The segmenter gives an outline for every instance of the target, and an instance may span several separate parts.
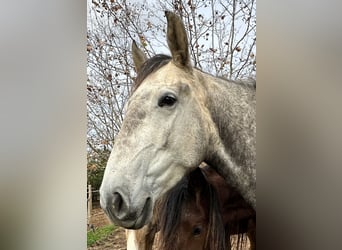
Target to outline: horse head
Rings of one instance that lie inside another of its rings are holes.
[[[197,168],[187,175],[183,181],[166,193],[161,203],[161,208],[158,212],[159,220],[160,232],[158,244],[158,249],[170,250],[185,249],[189,250],[210,249],[215,249],[224,250],[226,244],[224,227],[220,211],[219,201],[216,191],[212,185],[207,182],[200,168]]]
[[[100,191],[101,205],[112,221],[126,228],[138,229],[150,221],[155,201],[178,182],[188,172],[201,163],[206,152],[206,146],[209,142],[208,129],[204,116],[209,116],[201,102],[200,98],[203,94],[194,89],[196,85],[192,76],[188,48],[187,37],[184,26],[179,17],[172,13],[166,12],[168,24],[167,40],[173,58],[162,56],[147,59],[134,43],[132,48],[135,67],[138,73],[135,90],[127,102],[125,117],[120,131],[115,140],[112,152],[108,161]]]

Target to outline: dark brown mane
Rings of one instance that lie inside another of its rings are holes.
[[[188,196],[188,180],[185,176],[181,181],[164,196],[163,200],[159,203],[161,206],[159,213],[159,217],[160,233],[161,234],[160,239],[163,239],[159,243],[162,248],[160,249],[168,248],[172,249],[174,245],[175,238],[177,234],[177,229],[179,226],[181,217],[181,213],[184,202],[187,198],[185,197]]]
[[[221,205],[222,216],[223,222],[225,227],[226,239],[229,240],[230,235],[237,235],[237,238],[235,238],[235,243],[236,249],[243,249],[247,241],[247,235],[251,245],[251,249],[255,249],[255,245],[256,241],[255,236],[255,228],[256,218],[255,211],[245,202],[241,196],[235,189],[225,182],[221,176],[212,168],[207,165],[201,167],[204,175],[205,175],[208,182],[213,185],[219,197],[218,199],[222,202]]]
[[[220,216],[219,200],[215,188],[205,180],[201,170],[198,168],[187,176],[171,190],[167,194],[163,200],[161,210],[159,215],[160,219],[160,249],[169,250],[176,250],[177,244],[177,237],[181,237],[177,233],[180,224],[181,212],[186,202],[191,202],[196,196],[196,192],[199,192],[199,194],[209,207],[209,211],[208,215],[209,219],[208,227],[204,249],[209,250],[226,250],[226,243],[224,227],[221,215]]]
[[[159,69],[163,66],[167,64],[172,58],[170,56],[162,54],[158,54],[147,60],[146,60],[137,74],[137,76],[135,82],[133,86],[132,93],[138,88],[146,77],[153,72],[154,72]]]

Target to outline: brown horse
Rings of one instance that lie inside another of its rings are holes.
[[[167,39],[172,56],[158,55],[147,60],[142,51],[133,45],[133,59],[138,73],[134,90],[127,103],[125,116],[120,132],[115,138],[114,146],[106,167],[100,190],[100,200],[101,206],[113,222],[128,229],[139,229],[151,221],[153,208],[157,200],[173,187],[185,176],[202,162],[206,162],[217,170],[227,183],[234,187],[251,206],[256,210],[256,88],[243,81],[229,81],[203,72],[191,66],[187,36],[184,25],[179,17],[170,12],[166,12],[168,25],[167,32]]]
[[[218,250],[231,249],[230,235],[239,234],[237,247],[243,248],[243,233],[247,233],[250,241],[250,249],[256,249],[255,226],[255,212],[232,187],[226,184],[223,178],[218,175],[214,169],[207,167],[202,168],[198,168],[184,178],[161,199],[157,201],[154,211],[154,215],[151,223],[139,230],[129,230],[127,250],[151,250],[156,232],[160,230],[160,234],[157,243],[157,249],[170,250],[201,250]]]

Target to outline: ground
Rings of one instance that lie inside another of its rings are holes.
[[[126,239],[125,232],[123,228],[118,228],[106,239],[101,241],[90,247],[88,247],[88,250],[126,250]],[[92,215],[90,220],[90,224],[95,228],[98,228],[106,225],[110,225],[111,223],[101,208],[94,208],[92,211]]]
[[[111,235],[106,239],[90,247],[88,247],[88,250],[126,250],[126,238],[124,229],[120,228],[119,228],[115,230],[112,235]]]

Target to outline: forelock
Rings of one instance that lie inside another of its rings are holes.
[[[138,73],[133,86],[132,93],[138,88],[147,76],[156,71],[165,65],[169,62],[170,62],[172,58],[170,56],[162,54],[158,54],[149,59],[145,61]]]

